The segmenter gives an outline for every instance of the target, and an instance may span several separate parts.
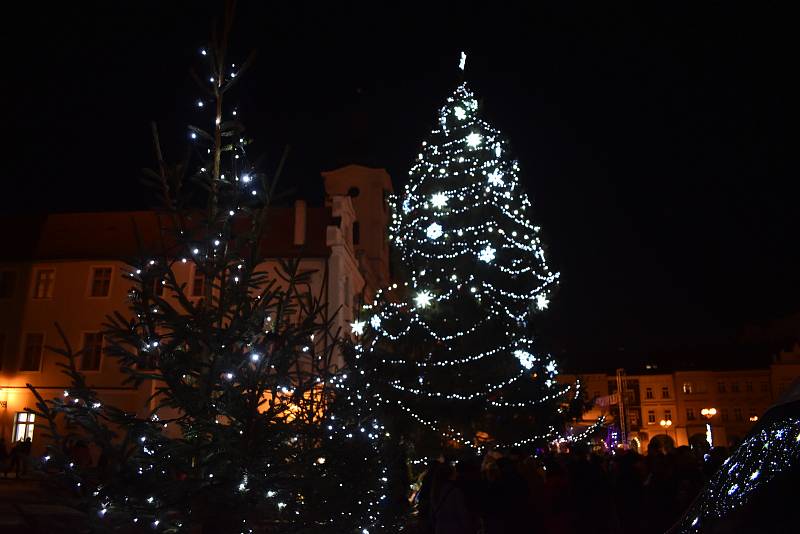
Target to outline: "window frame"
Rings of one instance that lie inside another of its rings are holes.
[[[654,425],[656,422],[655,410],[648,410],[647,414],[648,422],[649,425]]]
[[[30,436],[31,442],[33,442],[35,430],[35,414],[25,411],[15,413],[13,424],[13,430],[12,443],[16,443],[20,441],[23,441]],[[23,436],[20,439],[19,432],[19,427],[24,426]],[[20,416],[25,416],[25,421],[20,421]]]
[[[81,354],[80,361],[78,366],[80,371],[83,373],[100,373],[102,370],[102,366],[104,358],[103,350],[105,345],[105,337],[101,331],[89,330],[81,332]],[[83,351],[86,347],[85,343],[87,335],[100,335],[100,352],[98,358],[98,365],[96,369],[86,369],[84,366],[84,358],[85,354]]]
[[[107,299],[111,297],[113,286],[113,282],[115,269],[113,265],[98,264],[96,265],[91,265],[89,269],[89,277],[87,287],[87,298],[94,299]],[[97,271],[102,269],[109,269],[108,287],[106,295],[95,295],[93,294],[96,270]]]
[[[669,387],[667,386],[662,386],[661,391],[661,399],[671,399]]]
[[[44,352],[46,344],[46,333],[38,331],[30,331],[23,334],[20,350],[20,357],[17,371],[23,373],[41,373],[43,368]],[[28,344],[27,340],[29,335],[41,335],[41,344],[39,354],[38,369],[23,369],[22,366],[25,361],[27,352]]]
[[[693,421],[696,420],[696,416],[693,408],[686,408],[686,414],[687,420]]]
[[[672,414],[671,409],[665,409],[664,412],[664,419],[670,421],[672,421]]]
[[[645,390],[645,399],[647,400],[651,400],[655,398],[654,396],[654,392],[652,387],[646,387]]]
[[[56,267],[36,267],[34,271],[31,296],[32,300],[52,300],[54,297],[54,292],[56,277]],[[52,279],[49,288],[49,295],[40,297],[38,296],[38,291],[40,279],[40,274],[49,271],[53,273]]]

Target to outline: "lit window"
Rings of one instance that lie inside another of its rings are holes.
[[[54,285],[55,271],[54,269],[43,269],[36,271],[35,279],[34,298],[37,299],[47,299],[52,298]]]
[[[18,412],[15,417],[14,434],[13,441],[22,441],[28,438],[33,439],[35,424],[35,414],[27,412]]]
[[[100,370],[101,359],[102,355],[103,335],[100,333],[85,333],[83,337],[83,347],[81,355],[81,370],[94,371]]]
[[[204,294],[204,288],[205,278],[203,273],[199,270],[195,269],[193,277],[192,290],[192,297],[202,297]]]
[[[682,389],[685,394],[692,394],[693,392],[693,384],[690,382],[684,382],[682,386]]]
[[[16,282],[16,271],[0,271],[0,299],[10,299],[13,295]]]
[[[108,267],[99,267],[97,268],[93,268],[92,275],[91,288],[90,297],[109,297],[112,272],[112,268]]]
[[[669,388],[667,387],[662,387],[662,395],[661,393],[662,399],[669,399],[670,397]]]
[[[655,424],[655,413],[653,410],[649,410],[648,413],[648,424]]]
[[[25,340],[23,356],[19,371],[40,371],[42,353],[44,341],[44,335],[40,333],[30,333],[26,335]]]

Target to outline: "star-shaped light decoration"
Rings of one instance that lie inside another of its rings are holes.
[[[430,201],[433,206],[438,209],[445,207],[448,201],[448,197],[442,193],[436,193],[431,196]]]
[[[375,315],[371,317],[370,322],[371,327],[375,330],[379,330],[381,323],[381,319],[379,315]]]
[[[435,223],[430,224],[426,230],[427,237],[432,240],[438,239],[443,233],[442,228],[440,224],[433,222]]]
[[[490,246],[492,245],[487,244],[487,246],[482,250],[480,252],[478,256],[479,260],[489,263],[495,259],[495,254],[496,250]]]
[[[546,296],[545,294],[538,294],[536,297],[536,305],[539,310],[543,310],[547,308],[549,303],[549,301]]]
[[[457,119],[460,120],[464,120],[466,117],[466,112],[463,108],[459,107],[455,107],[454,109],[454,113]]]
[[[424,308],[428,307],[431,303],[433,296],[429,292],[425,290],[418,293],[414,299],[415,303],[418,308]]]
[[[366,323],[365,321],[357,320],[353,322],[352,321],[351,328],[352,332],[357,335],[362,335],[365,327]]]
[[[475,132],[471,132],[466,138],[467,145],[471,147],[477,147],[481,143],[482,137],[481,135]]]
[[[404,213],[408,213],[411,210],[410,201],[407,197],[403,202],[402,205],[402,209]]]
[[[488,177],[489,184],[495,186],[503,186],[504,182],[502,178],[504,174],[498,169],[496,169],[486,176]]]
[[[556,371],[556,365],[555,361],[550,360],[545,367],[546,371],[549,373],[555,373]]]

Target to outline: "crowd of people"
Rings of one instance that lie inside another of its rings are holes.
[[[599,451],[577,445],[568,452],[544,452],[534,455],[517,452],[502,453],[490,452],[482,458],[472,457],[432,462],[422,476],[420,488],[415,497],[418,534],[466,534],[613,533],[618,534],[663,533],[678,520],[707,480],[724,461],[727,451],[718,447],[710,451],[684,446],[676,448],[652,446],[645,456],[632,450]]]
[[[0,436],[0,472],[4,477],[8,477],[10,473],[14,473],[17,478],[21,478],[30,471],[30,459],[32,444],[31,438],[28,437],[23,440],[18,441],[8,450],[4,439]]]

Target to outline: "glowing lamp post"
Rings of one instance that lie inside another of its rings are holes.
[[[706,428],[706,439],[709,445],[709,446],[713,447],[713,441],[712,428],[710,422],[711,418],[716,415],[717,411],[716,408],[710,407],[712,408],[703,408],[701,411],[701,415],[707,419]]]
[[[667,430],[672,426],[672,421],[668,419],[661,419],[659,423],[662,428],[664,429],[665,435],[666,437],[668,434]]]

